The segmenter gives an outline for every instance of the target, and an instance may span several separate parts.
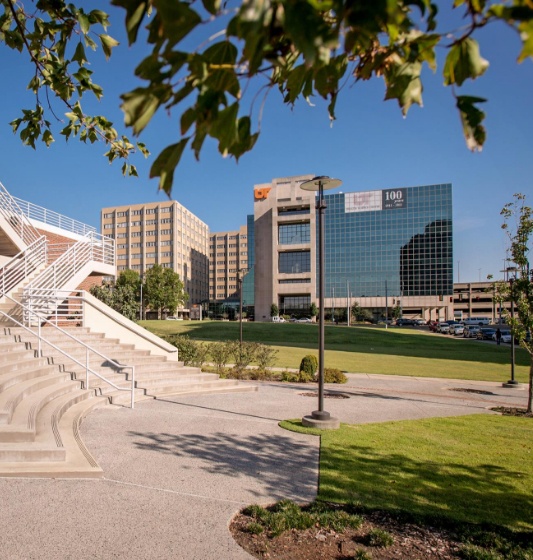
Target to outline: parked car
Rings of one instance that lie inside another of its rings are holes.
[[[436,332],[442,334],[448,334],[449,332],[450,325],[446,322],[442,322],[438,323]]]
[[[285,321],[285,319],[283,317],[279,316],[273,316],[272,318],[272,322],[279,323],[284,323]]]
[[[415,325],[415,321],[411,319],[407,319],[401,318],[396,320],[396,326],[413,326]]]
[[[492,336],[496,334],[496,330],[492,328],[483,327],[482,326],[477,334],[477,339],[480,340],[492,340]]]
[[[501,342],[506,343],[511,343],[512,337],[510,333],[506,331],[501,333]],[[496,341],[497,340],[496,333],[496,331],[492,336],[492,340]]]
[[[415,324],[419,326],[422,326],[426,324],[424,320],[422,319],[417,319],[416,321],[415,319]]]
[[[437,330],[438,322],[434,321],[428,321],[428,325],[430,333],[431,332],[436,332]]]
[[[307,317],[305,317],[297,320],[298,323],[312,323],[312,319]]]
[[[450,324],[449,334],[451,335],[458,336],[463,335],[465,327],[461,324],[460,323],[456,323],[451,325]]]
[[[479,332],[480,328],[479,326],[466,326],[464,327],[463,336],[465,338],[477,338],[477,333]]]

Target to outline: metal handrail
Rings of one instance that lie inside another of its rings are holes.
[[[25,325],[6,312],[0,310],[0,314],[6,317],[38,338],[38,355],[42,356],[42,344],[43,342],[56,350],[66,357],[85,369],[86,375],[85,388],[89,390],[89,373],[94,375],[117,390],[122,391],[131,391],[131,408],[134,408],[135,392],[135,365],[130,365],[120,364],[66,331],[47,319],[40,316],[19,302],[9,296],[5,296],[22,309],[25,318],[35,316],[38,318],[37,329],[36,333],[29,326]],[[89,367],[89,352],[92,352],[104,359],[108,363],[121,370],[127,369],[131,369],[131,388],[120,387]],[[86,363],[84,364],[59,347],[42,336],[42,325],[46,323],[79,344],[86,349]]]
[[[81,235],[86,235],[91,232],[96,232],[96,228],[83,223],[42,207],[16,197],[13,197],[23,213],[29,218],[45,224],[54,226],[69,232]]]
[[[47,261],[47,248],[46,237],[42,236],[27,247],[27,248],[16,255],[5,264],[0,270],[0,297],[2,297],[13,289],[43,264]]]
[[[30,245],[39,239],[41,235],[34,226],[18,204],[17,200],[7,191],[0,181],[0,214],[3,215],[26,245]]]
[[[46,314],[51,311],[47,297],[51,291],[58,290],[64,287],[69,280],[90,261],[94,261],[115,266],[115,240],[90,231],[84,238],[73,245],[58,258],[24,289],[24,295],[25,301],[29,301],[29,294],[33,295],[31,307],[37,312]],[[45,306],[35,307],[38,299]]]

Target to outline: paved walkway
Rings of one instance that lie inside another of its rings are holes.
[[[280,419],[299,418],[317,408],[317,398],[302,395],[313,392],[317,387],[262,382],[257,393],[179,397],[139,403],[135,409],[109,407],[95,411],[86,418],[82,427],[83,440],[104,470],[105,478],[100,480],[0,479],[0,558],[5,559],[74,560],[97,559],[127,559],[242,560],[252,558],[235,544],[228,531],[230,519],[240,508],[251,503],[270,503],[283,498],[309,502],[315,496],[318,473],[318,438],[284,431],[277,426]],[[345,399],[325,399],[325,409],[347,423],[377,422],[391,420],[484,413],[493,405],[525,406],[526,392],[490,383],[383,376],[349,375],[349,384],[328,387],[349,397]]]

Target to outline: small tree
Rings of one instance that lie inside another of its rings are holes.
[[[509,301],[513,303],[515,312],[512,318],[508,309],[503,310],[504,315],[511,327],[511,334],[518,340],[520,345],[529,353],[531,359],[529,377],[529,388],[527,406],[527,413],[531,414],[533,410],[533,341],[531,335],[533,331],[533,271],[530,270],[528,257],[531,247],[533,232],[533,210],[525,204],[525,194],[515,194],[515,200],[504,207],[501,214],[504,218],[503,228],[508,235],[512,260],[516,267],[516,277],[510,282],[497,282],[495,286],[496,300],[500,302]],[[510,225],[511,219],[515,221],[514,227]]]
[[[270,315],[271,317],[278,316],[279,314],[279,309],[278,307],[274,302],[271,306]]]
[[[318,309],[315,303],[313,301],[310,306],[310,312],[309,310],[310,315],[312,318],[317,317],[318,313]]]
[[[177,307],[183,305],[188,299],[188,294],[185,293],[184,286],[177,273],[169,268],[164,268],[159,265],[155,265],[146,272],[145,281],[145,296],[143,296],[150,308],[157,311],[159,319],[164,310],[167,310],[171,315],[175,313]]]
[[[392,309],[392,316],[394,319],[398,319],[401,318],[402,314],[402,309],[400,305],[399,304],[395,304],[397,305]]]

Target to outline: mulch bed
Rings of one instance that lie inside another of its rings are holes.
[[[364,553],[373,560],[434,560],[449,560],[462,558],[459,554],[461,544],[452,532],[443,529],[402,522],[387,513],[381,512],[372,512],[363,515],[365,521],[358,530],[348,529],[340,533],[319,528],[313,528],[302,531],[293,530],[288,531],[277,537],[271,538],[264,533],[257,535],[249,533],[246,528],[253,518],[239,513],[231,523],[230,530],[237,543],[250,554],[257,558],[276,560],[344,560],[353,559],[356,552]],[[380,529],[388,532],[394,537],[394,544],[387,547],[373,547],[368,545],[368,533],[373,529]]]

